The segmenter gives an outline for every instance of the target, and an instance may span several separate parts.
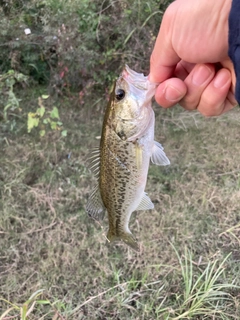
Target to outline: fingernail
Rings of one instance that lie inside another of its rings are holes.
[[[212,72],[211,69],[206,66],[201,66],[197,68],[197,69],[194,73],[192,79],[192,83],[197,86],[199,86],[201,85],[208,79]]]
[[[164,91],[164,95],[166,100],[173,102],[178,101],[183,97],[183,94],[177,89],[171,86],[167,86]]]
[[[216,77],[213,82],[213,84],[215,88],[220,88],[226,85],[226,84],[229,80],[229,79],[228,75],[227,77],[225,73],[219,73]]]

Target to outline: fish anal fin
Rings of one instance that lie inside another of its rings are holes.
[[[136,251],[138,251],[140,250],[138,242],[136,240],[130,232],[122,232],[118,235],[116,235],[110,232],[110,230],[109,229],[107,236],[108,241],[111,243],[117,241],[121,241],[121,240],[127,244],[129,246]]]
[[[156,164],[157,165],[161,165],[163,166],[171,164],[168,158],[163,150],[164,150],[161,144],[155,141],[154,142],[154,143],[152,151],[151,159],[152,163]]]
[[[154,205],[151,200],[145,192],[144,195],[141,201],[136,210],[146,210],[153,209],[154,207]]]
[[[106,209],[103,203],[100,192],[99,187],[97,186],[92,193],[89,198],[86,206],[86,210],[89,216],[99,221],[103,219]]]

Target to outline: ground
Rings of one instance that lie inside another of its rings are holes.
[[[61,137],[58,132],[50,131],[40,139],[38,127],[29,134],[26,128],[26,119],[19,119],[13,128],[1,121],[0,190],[0,319],[19,319],[21,313],[21,319],[205,319],[240,319],[239,297],[240,293],[239,241],[240,223],[240,114],[238,108],[219,118],[207,119],[197,113],[185,112],[178,106],[168,111],[155,106],[156,118],[156,140],[162,143],[171,162],[170,166],[161,168],[151,164],[146,191],[155,205],[155,210],[132,213],[130,228],[140,243],[141,250],[138,254],[122,243],[111,245],[106,242],[107,219],[100,225],[89,219],[85,211],[87,199],[96,181],[87,168],[88,154],[92,147],[98,146],[105,102],[103,98],[97,103],[89,102],[89,107],[70,106],[69,102],[62,102],[59,106],[60,119],[68,133],[67,137]]]

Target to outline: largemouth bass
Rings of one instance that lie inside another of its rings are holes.
[[[113,90],[105,113],[99,150],[95,150],[90,160],[90,168],[95,173],[98,178],[98,184],[90,196],[87,205],[87,213],[93,218],[97,220],[103,219],[105,211],[107,211],[109,224],[109,229],[107,235],[107,239],[111,242],[117,240],[122,240],[135,250],[139,250],[138,244],[129,229],[128,225],[132,212],[136,210],[144,210],[153,209],[154,205],[144,190],[145,190],[150,159],[154,164],[161,165],[168,165],[170,163],[160,143],[154,141],[154,128],[155,116],[152,107],[152,98],[155,92],[156,84],[149,82],[148,78],[143,75],[132,70],[126,66],[121,75],[117,80]]]

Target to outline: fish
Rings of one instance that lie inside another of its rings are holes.
[[[171,164],[164,151],[162,145],[154,140],[154,134],[155,116],[152,106],[152,99],[155,93],[157,85],[156,83],[151,83],[144,74],[135,72],[126,65],[118,79],[116,81],[107,106],[104,117],[100,142],[100,148],[94,149],[89,159],[89,167],[96,176],[98,181],[96,186],[90,196],[87,203],[86,210],[89,216],[98,221],[102,221],[107,211],[109,227],[107,237],[109,242],[121,240],[133,249],[139,252],[139,244],[129,229],[129,224],[130,218],[133,212],[139,210],[149,210],[154,208],[154,205],[145,191],[150,160],[153,164],[165,166]]]

